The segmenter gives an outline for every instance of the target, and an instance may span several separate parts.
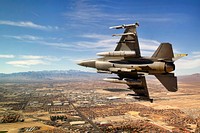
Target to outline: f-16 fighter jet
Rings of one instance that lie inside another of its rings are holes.
[[[175,66],[174,61],[182,57],[187,56],[187,54],[178,54],[175,56],[173,52],[172,45],[169,43],[161,43],[160,45],[151,57],[142,57],[141,55],[136,28],[140,25],[137,23],[134,24],[122,25],[110,27],[110,29],[125,29],[123,34],[115,34],[112,36],[122,36],[118,43],[114,51],[97,53],[97,55],[102,57],[92,60],[87,60],[79,62],[78,65],[89,67],[96,68],[98,73],[113,73],[118,75],[118,78],[107,78],[103,80],[115,83],[127,84],[131,90],[135,92],[134,96],[138,96],[142,99],[153,101],[150,97],[146,82],[145,76],[146,74],[153,75],[158,79],[167,90],[171,92],[175,92],[178,90],[177,83],[177,78],[174,74]]]

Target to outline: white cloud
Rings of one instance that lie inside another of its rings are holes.
[[[44,38],[36,36],[30,35],[22,35],[16,36],[4,35],[3,37],[16,39],[19,40],[26,42],[32,43],[37,44],[35,43],[39,44],[51,46],[59,48],[64,48],[62,49],[66,48],[65,49],[69,48],[73,47],[72,48],[75,46],[71,45],[71,46],[65,43],[59,42],[52,42],[57,40],[57,39],[53,38]],[[58,39],[58,41],[59,40],[61,39]]]
[[[16,67],[29,67],[33,65],[42,65],[46,64],[44,61],[40,60],[19,60],[15,61],[10,61],[5,63],[11,65],[12,65]]]
[[[116,46],[117,45],[116,42],[119,41],[118,39],[110,37],[110,39],[101,39],[99,38],[98,40],[94,41],[87,41],[77,42],[76,44],[80,49],[85,50],[89,50],[102,51],[102,50],[106,51],[110,50],[114,50],[114,49]]]
[[[101,50],[99,51],[103,50],[106,51],[111,50],[115,50],[113,49],[117,46],[117,42],[121,39],[119,38],[112,37],[108,35],[96,34],[87,34],[85,35],[80,36],[82,37],[96,39],[95,41],[87,41],[77,42],[76,44],[81,47],[81,49],[86,49]],[[146,51],[143,53],[151,53],[157,49],[160,44],[160,42],[156,40],[145,39],[143,38],[139,38],[139,43],[141,51]]]
[[[137,20],[139,21],[143,21],[144,23],[144,21],[149,22],[166,22],[173,21],[172,17],[178,14],[167,14],[163,15],[157,14],[136,14],[134,15]]]
[[[5,35],[2,37],[10,38],[19,39],[17,40],[31,41],[42,40],[42,38],[40,37],[30,35],[26,35],[16,36]]]
[[[200,52],[194,51],[196,52],[192,52],[193,56],[193,58],[200,58]]]
[[[112,37],[107,35],[98,34],[92,33],[94,34],[86,34],[79,36],[85,38],[98,39],[98,40],[103,39],[107,39]]]
[[[75,41],[71,43],[69,43],[61,42],[59,39],[59,42],[55,42],[58,40],[54,38],[52,39],[39,37],[37,36],[30,35],[12,36],[4,35],[4,37],[11,38],[12,38],[23,41],[36,44],[40,44],[54,47],[67,50],[80,51],[89,51],[93,50],[98,51],[113,51],[117,45],[117,43],[120,39],[120,37],[112,37],[111,35],[107,35],[99,34],[91,33],[93,34],[86,34],[78,36],[80,37],[88,39],[90,40],[88,41]],[[146,55],[146,53],[150,53],[154,52],[158,47],[160,43],[159,41],[155,40],[140,38],[139,39],[139,43],[142,53],[145,53],[145,57]],[[143,52],[144,50],[145,52]]]
[[[144,56],[152,56],[154,52],[155,51],[151,51],[141,50],[141,55]]]
[[[200,55],[200,52],[199,51],[195,51],[191,53],[195,55]]]
[[[53,27],[51,26],[47,26],[39,25],[29,21],[22,21],[18,22],[5,20],[0,20],[0,25],[6,25],[13,26],[22,27],[35,29],[44,30],[56,30],[59,28],[57,26]]]
[[[6,64],[11,65],[15,67],[22,67],[29,68],[30,66],[39,65],[49,65],[53,62],[57,62],[63,60],[63,59],[67,59],[67,57],[62,57],[48,56],[32,55],[16,55],[8,56],[10,55],[4,56],[6,55],[2,56],[5,58],[5,57],[9,58],[7,57],[12,57],[16,59],[17,60],[11,61],[6,62]]]
[[[20,59],[35,60],[39,59],[43,60],[56,61],[60,61],[61,59],[65,59],[68,57],[62,57],[48,56],[33,55],[10,55],[6,54],[4,55],[0,55],[0,58],[16,58]]]
[[[45,59],[49,61],[55,62],[56,61],[60,61],[64,59],[69,59],[66,57],[58,57],[50,56],[46,56]]]
[[[38,60],[38,59],[42,60],[46,62],[46,61],[50,62],[48,61],[52,62],[59,61],[63,59],[67,59],[67,57],[60,57],[50,56],[46,56],[32,55],[22,55],[18,57],[22,59],[34,60]]]
[[[162,15],[158,14],[153,14],[147,13],[149,14],[139,13],[135,13],[129,12],[123,13],[125,12],[121,11],[121,8],[117,8],[110,6],[104,5],[103,3],[96,5],[93,2],[85,0],[80,0],[78,1],[73,1],[71,4],[72,7],[69,12],[64,13],[64,17],[65,15],[69,21],[70,26],[78,27],[82,27],[86,25],[88,26],[88,25],[92,28],[96,26],[103,26],[112,24],[120,21],[123,25],[123,22],[131,21],[136,20],[142,22],[160,22],[164,23],[172,21],[174,21],[174,18],[176,18],[180,16],[179,14],[166,14]],[[114,13],[108,12],[111,8],[116,8],[113,10],[117,11]]]
[[[46,45],[62,49],[80,51],[88,51],[92,50],[99,51],[110,51],[114,50],[117,45],[117,42],[121,39],[118,37],[113,37],[110,35],[97,34],[93,33],[94,34],[85,34],[80,36],[80,37],[88,39],[91,39],[88,41],[75,41],[72,43],[59,42],[55,42],[56,38],[52,39],[54,40],[47,38],[46,39],[41,37],[30,35],[24,35],[16,36],[4,35],[4,37],[11,38],[31,43]],[[149,51],[151,52],[156,50],[160,43],[156,40],[145,39],[143,38],[139,38],[140,48],[143,51]],[[51,41],[51,42],[49,41],[50,39]]]
[[[143,50],[154,50],[155,51],[158,47],[160,44],[160,42],[156,40],[145,39],[143,38],[139,38],[140,48]]]
[[[74,7],[72,11],[70,12],[65,13],[64,15],[68,17],[71,20],[79,20],[77,21],[87,23],[94,22],[100,21],[98,20],[101,18],[103,18],[107,16],[106,14],[102,13],[102,12],[98,5],[91,4],[87,1],[82,0],[80,1],[76,1],[73,3],[73,7]]]
[[[0,55],[0,59],[3,58],[14,58],[16,56],[12,55]]]
[[[176,61],[176,65],[178,69],[188,69],[199,68],[200,66],[200,59],[180,59],[177,63]]]
[[[41,59],[46,58],[44,56],[40,56],[30,55],[22,55],[21,58],[26,59],[35,59],[33,60],[37,59]]]

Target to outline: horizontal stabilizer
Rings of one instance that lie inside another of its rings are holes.
[[[173,73],[169,73],[167,74],[163,74],[165,75],[159,74],[155,75],[155,76],[162,84],[168,91],[175,92],[178,90],[177,85],[177,77],[173,75],[175,74]]]
[[[160,45],[152,56],[152,58],[157,58],[155,59],[163,60],[172,61],[172,57],[173,59],[174,57],[172,46],[170,43],[161,43]]]

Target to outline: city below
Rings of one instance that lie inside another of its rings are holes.
[[[59,133],[85,133],[83,132],[98,133],[110,133],[151,132],[180,133],[200,133],[200,88],[200,74],[196,74],[184,76],[178,76],[178,84],[179,90],[176,92],[168,92],[155,77],[147,77],[147,82],[151,96],[154,100],[153,103],[141,99],[137,99],[137,96],[133,96],[134,92],[130,90],[128,90],[126,85],[105,82],[101,79],[109,75],[102,75],[94,73],[71,70],[69,71],[50,71],[28,72],[9,74],[0,74],[0,133],[21,133],[25,132],[44,133],[52,132]]]

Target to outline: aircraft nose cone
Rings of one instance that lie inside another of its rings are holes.
[[[84,64],[81,60],[81,62],[76,63],[81,66],[84,66]]]
[[[81,66],[82,66],[95,68],[95,62],[97,61],[93,60],[86,60],[88,61],[83,61],[76,63]]]

